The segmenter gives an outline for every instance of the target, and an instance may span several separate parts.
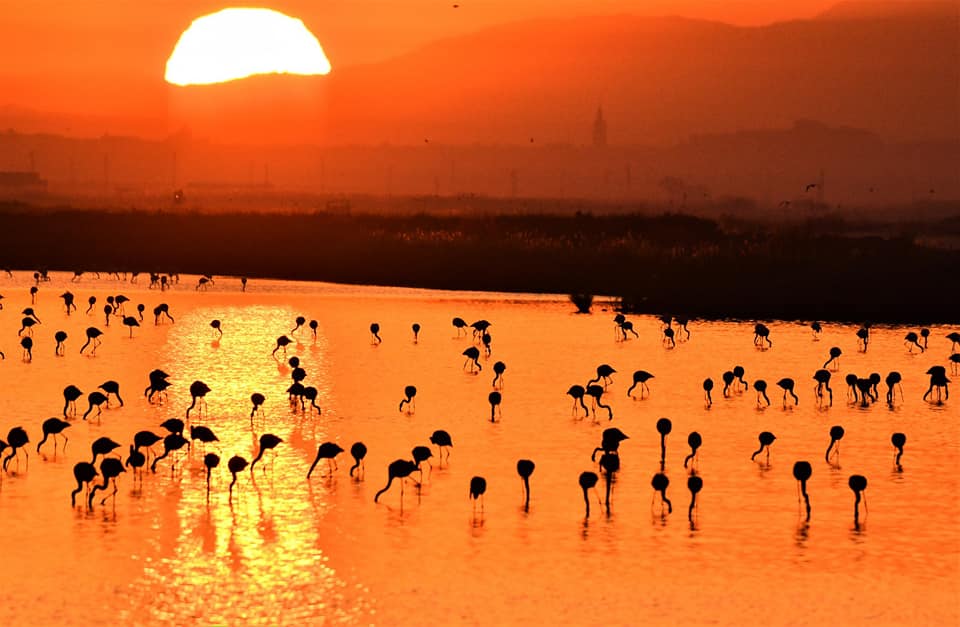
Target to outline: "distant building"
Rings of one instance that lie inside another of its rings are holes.
[[[592,143],[594,147],[603,147],[607,146],[607,123],[603,115],[602,107],[598,107],[595,119],[593,125],[593,139]]]

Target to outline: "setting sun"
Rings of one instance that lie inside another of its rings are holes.
[[[261,74],[284,73],[304,75],[324,75],[330,72],[331,66],[317,38],[306,28],[301,20],[265,8],[229,8],[196,19],[181,35],[166,65],[165,81],[178,85],[207,84],[224,82]]]

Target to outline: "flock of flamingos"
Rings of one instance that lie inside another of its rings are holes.
[[[123,445],[107,437],[97,438],[91,445],[92,459],[73,465],[74,488],[70,493],[71,506],[77,507],[77,496],[84,491],[80,507],[94,508],[99,493],[101,506],[117,494],[117,478],[128,469],[141,482],[147,468],[155,474],[160,464],[169,462],[172,473],[181,457],[198,442],[203,446],[219,440],[209,427],[190,422],[202,416],[209,387],[199,379],[189,386],[191,401],[183,418],[170,418],[159,425],[160,433],[148,430],[135,433],[123,459]],[[585,471],[578,476],[587,518],[590,514],[591,490],[609,513],[611,486],[620,467],[619,447],[629,436],[616,427],[605,429],[591,457],[599,472]],[[311,331],[315,340],[319,323],[297,316],[289,333],[277,337],[272,353],[276,359],[288,359],[292,381],[287,391],[291,410],[320,413],[317,388],[304,384],[307,375],[297,356],[286,357],[287,347],[294,343],[290,336]],[[81,315],[70,290],[59,294],[64,312],[102,319],[104,328],[117,323],[129,329],[130,336],[144,321],[145,305],[134,306],[122,293],[107,298],[100,309],[94,296],[89,297],[85,311]],[[613,421],[613,410],[604,400],[616,369],[602,363],[587,385],[572,385],[566,393],[573,398],[573,414]],[[861,377],[850,373],[845,378],[847,401],[866,406],[880,401],[880,383],[886,386],[884,402],[890,405],[904,401],[899,372]],[[465,372],[479,376],[484,369],[479,357],[491,355],[491,322],[452,318],[457,335],[473,340],[463,353]],[[64,388],[62,417],[50,417],[40,424],[41,436],[34,449],[39,453],[44,446],[58,447],[58,437],[66,450],[66,431],[78,415],[77,403],[85,394],[74,385]],[[960,366],[960,333],[952,332],[944,338],[952,344],[947,366],[935,364],[927,370],[929,385],[921,401],[940,404],[949,401],[947,367],[955,374]],[[373,496],[376,503],[397,481],[402,504],[404,484],[417,472],[422,483],[422,465],[435,455],[429,446],[413,447],[410,459],[397,459],[387,466],[388,483]],[[30,306],[23,308],[18,338],[25,363],[35,358],[33,331],[41,322],[37,304],[40,286],[49,276],[44,272],[36,272],[30,292]],[[27,467],[31,440],[27,430],[17,425],[0,442],[3,472],[19,469],[21,455]],[[695,430],[687,436],[690,453],[684,458],[690,500],[687,513],[692,525],[696,512],[696,500],[705,483],[696,469],[702,438]],[[766,380],[746,381],[744,368],[736,365],[720,377],[722,396],[754,388],[758,405],[771,405]],[[661,504],[661,516],[672,512],[665,469],[666,439],[673,429],[670,419],[662,418],[655,424],[660,440],[660,471],[652,477],[651,485]],[[251,461],[235,454],[225,464],[232,477],[228,490],[231,498],[239,474],[249,469],[252,473],[265,454],[283,444],[282,438],[266,432],[259,437],[259,450]],[[815,403],[833,405],[831,382],[843,350],[831,346],[821,367],[813,372]],[[80,419],[99,418],[103,408],[114,402],[124,405],[119,384],[111,379],[86,395],[87,406]],[[691,337],[687,319],[662,316],[662,342],[667,350]],[[170,374],[156,369],[148,374],[143,403],[165,402]],[[305,474],[308,481],[322,459],[329,474],[337,471],[336,457],[345,450],[329,440],[319,445],[316,457]],[[498,419],[506,363],[495,361],[489,396],[491,422]],[[792,467],[805,507],[806,522],[810,521],[811,507],[806,485],[814,469],[810,461],[799,460]],[[905,334],[905,350],[926,352],[931,341],[942,342],[925,329]],[[448,459],[454,441],[448,432],[437,429],[429,439],[441,464]],[[650,394],[651,372],[637,370],[625,394],[642,398]],[[847,484],[854,493],[854,523],[860,525],[860,502],[868,483],[865,476],[851,475]],[[758,447],[750,459],[768,465],[775,434],[765,431],[758,434]],[[354,461],[348,472],[351,477],[361,481],[367,446],[357,441],[348,450]],[[536,466],[532,460],[520,459],[515,467],[525,487],[525,507],[529,507],[531,477]],[[99,326],[88,326],[79,353],[96,353],[104,333]],[[615,341],[622,342],[639,336],[623,314],[614,317]],[[829,429],[829,443],[824,456],[828,465],[839,453],[839,441],[845,436],[842,425]],[[799,403],[794,379],[784,378],[774,383],[782,392],[782,405]],[[475,512],[487,489],[485,477],[473,476],[468,486]],[[768,327],[759,323],[754,326],[754,345],[761,351],[774,346]],[[414,413],[418,389],[411,385],[404,388],[398,411]],[[212,473],[220,466],[221,458],[214,452],[203,453],[208,499]],[[152,309],[154,325],[176,323],[167,304],[161,303]],[[150,274],[150,287],[163,291],[179,280],[179,276]],[[907,436],[898,432],[890,435],[898,471]],[[858,351],[867,352],[870,344],[870,325],[864,325],[856,332]],[[62,356],[66,348],[67,334],[61,330],[54,333],[54,356]],[[252,393],[250,421],[263,412],[264,394]],[[715,381],[709,378],[702,382],[706,407],[712,405]],[[195,288],[202,291],[215,286],[214,276],[201,276]],[[379,323],[370,324],[371,344],[382,343]],[[224,335],[220,320],[209,323],[217,337]],[[810,325],[814,340],[818,340],[823,328],[816,322]],[[414,342],[419,338],[420,324],[411,326]],[[601,500],[597,486],[603,478],[605,498]]]

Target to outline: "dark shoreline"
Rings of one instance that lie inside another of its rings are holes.
[[[624,309],[631,313],[669,314],[694,318],[811,320],[865,323],[956,324],[960,319],[960,251],[919,244],[927,237],[960,236],[960,217],[922,226],[912,225],[870,233],[836,218],[813,219],[778,228],[739,219],[724,221],[679,214],[647,215],[430,216],[147,213],[63,210],[34,212],[22,207],[0,212],[0,267],[22,269],[177,272],[460,290],[512,292],[622,294]]]

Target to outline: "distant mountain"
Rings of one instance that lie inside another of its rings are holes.
[[[960,2],[954,1],[930,1],[922,0],[874,1],[865,0],[842,2],[821,13],[817,19],[840,19],[844,20],[859,19],[893,19],[916,18],[950,18],[957,19],[960,14]]]
[[[442,141],[519,142],[533,140],[588,142],[595,110],[601,104],[607,116],[612,143],[646,143],[676,140],[692,133],[733,131],[740,128],[784,126],[799,118],[815,118],[830,124],[860,127],[895,139],[958,137],[960,45],[956,20],[922,13],[923,19],[805,20],[748,28],[677,18],[598,17],[566,20],[542,20],[495,27],[469,36],[441,41],[385,63],[335,72],[328,77],[329,137],[335,141],[380,141],[411,142],[433,137]]]

